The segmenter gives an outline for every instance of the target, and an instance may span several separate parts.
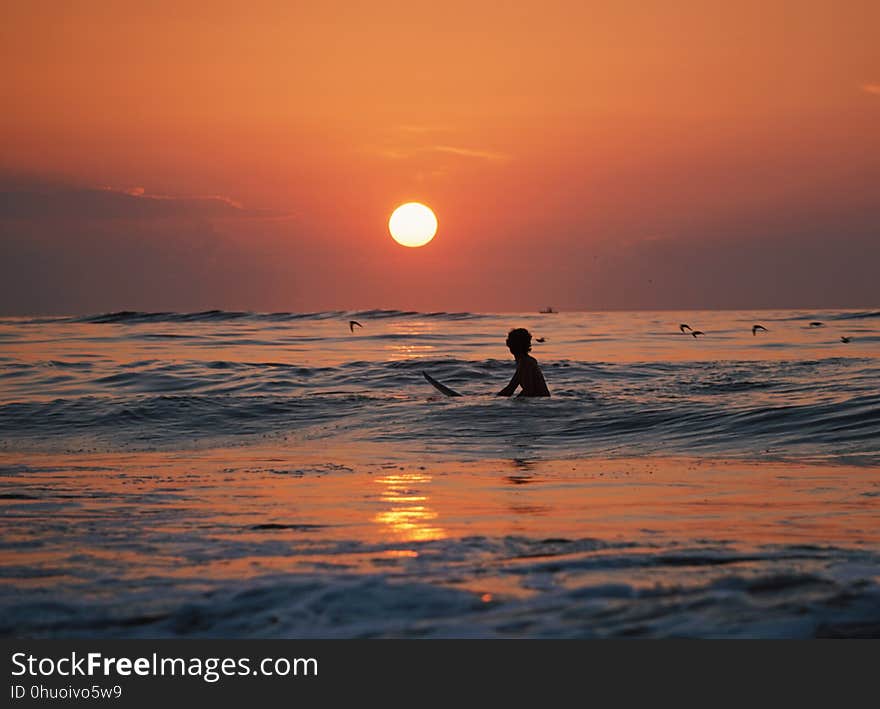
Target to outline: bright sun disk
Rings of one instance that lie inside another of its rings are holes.
[[[404,246],[411,247],[422,247],[431,241],[436,233],[438,225],[437,218],[431,209],[425,205],[417,202],[408,202],[396,208],[389,219],[389,230],[395,241]]]

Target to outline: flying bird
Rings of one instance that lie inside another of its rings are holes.
[[[547,340],[543,337],[538,337],[540,338],[536,338],[536,342],[539,343],[543,343]]]
[[[759,324],[757,324],[752,326],[752,332],[753,336],[755,336],[758,330],[765,331],[766,333],[767,329],[767,328]]]
[[[852,340],[851,339],[850,337],[843,336],[842,335],[840,339],[842,343],[848,343]]]
[[[813,321],[809,323],[810,328],[811,327],[820,327],[824,324],[820,321]]]
[[[679,325],[679,326],[682,333],[685,333],[685,330],[692,330],[692,328],[688,325],[683,323]]]
[[[355,320],[350,320],[349,323],[350,331],[353,332],[355,326],[363,328],[362,324]]]
[[[695,330],[690,333],[695,339],[696,337],[700,335],[704,335],[703,331]]]

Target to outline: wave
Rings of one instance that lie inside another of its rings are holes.
[[[725,396],[686,400],[669,400],[595,394],[565,389],[549,400],[508,400],[486,395],[457,400],[439,399],[424,391],[417,394],[341,391],[293,395],[279,382],[280,393],[238,394],[160,394],[151,396],[62,398],[47,402],[16,402],[0,405],[0,436],[23,443],[75,446],[79,438],[97,440],[108,446],[188,447],[202,440],[238,440],[250,436],[306,436],[310,441],[332,438],[346,432],[362,441],[403,444],[409,442],[433,450],[466,450],[478,456],[522,446],[564,456],[602,454],[618,449],[631,453],[711,453],[721,455],[861,455],[880,461],[880,393],[853,396],[841,401],[818,401],[795,404],[740,401],[733,405]],[[262,392],[272,392],[272,386],[263,386]]]
[[[480,456],[494,456],[521,444],[545,449],[557,456],[606,453],[613,448],[657,453],[702,450],[737,456],[770,450],[779,455],[877,455],[880,449],[880,408],[876,396],[880,365],[871,350],[879,339],[873,311],[824,312],[820,318],[834,331],[833,317],[859,318],[846,325],[854,344],[842,346],[834,332],[807,332],[809,312],[790,313],[801,319],[792,327],[759,337],[739,325],[735,335],[697,340],[660,330],[642,314],[621,315],[602,322],[595,313],[556,319],[538,332],[548,343],[535,346],[553,397],[549,402],[502,401],[493,396],[510,378],[515,364],[503,348],[503,329],[518,316],[372,309],[305,313],[208,310],[190,313],[123,311],[68,318],[57,326],[9,327],[0,364],[0,445],[75,446],[79,438],[101,439],[106,445],[187,447],[205,438],[242,440],[242,436],[306,435],[323,439],[339,434],[365,441],[410,441],[410,448],[461,450]],[[423,370],[467,396],[458,401],[445,400],[423,380]],[[786,343],[788,359],[768,359],[764,346]],[[579,344],[593,331],[607,335],[608,344]],[[730,332],[742,318],[718,324],[718,333]],[[364,322],[364,329],[349,333],[348,319]]]
[[[457,637],[512,638],[525,636],[563,638],[630,637],[761,637],[766,638],[877,637],[880,588],[873,577],[880,559],[870,550],[800,545],[763,546],[751,552],[720,544],[688,544],[679,548],[622,541],[615,544],[592,539],[544,539],[474,536],[409,544],[418,551],[418,562],[388,564],[384,572],[358,573],[335,563],[323,573],[287,571],[244,578],[217,578],[190,575],[134,577],[112,582],[110,594],[104,577],[104,593],[87,593],[89,577],[74,584],[26,562],[3,569],[10,590],[0,593],[0,635],[12,637],[217,637],[296,638]],[[354,553],[379,555],[396,547],[348,540],[289,541],[270,547],[272,556],[322,553],[333,560]],[[183,566],[201,571],[203,558],[188,550],[201,544],[176,546],[176,554],[193,561]],[[239,559],[244,550],[228,542],[211,548],[220,559]],[[528,589],[529,593],[500,592],[483,598],[471,589],[485,586]],[[19,578],[43,580],[26,594],[12,585]],[[164,537],[152,534],[151,547],[171,544]],[[247,547],[247,552],[263,551],[272,541]],[[271,535],[274,525],[256,525]],[[81,566],[85,553],[71,560]],[[649,576],[651,584],[633,580]]]
[[[182,389],[234,381],[255,385],[264,376],[283,376],[291,381],[308,380],[311,386],[326,387],[342,383],[356,385],[366,390],[423,385],[421,371],[480,387],[512,372],[513,361],[506,358],[466,359],[424,356],[382,361],[354,360],[324,366],[293,361],[259,361],[184,359],[177,360],[149,359],[122,361],[95,359],[55,359],[26,362],[16,360],[0,361],[0,378],[30,379],[33,390],[26,393],[51,395],[53,391],[44,378],[62,374],[73,377],[84,387],[92,387],[95,394],[105,393],[107,387],[126,386],[137,383],[140,390],[150,393],[149,380],[159,375],[164,378],[180,378]],[[782,387],[814,394],[839,388],[843,391],[874,390],[878,369],[870,358],[829,357],[815,360],[756,361],[610,362],[562,359],[542,361],[542,367],[555,385],[554,390],[570,388],[621,387],[626,392],[650,396],[663,390],[676,394],[727,393]],[[394,341],[406,336],[386,333],[359,340]],[[443,340],[443,335],[421,334],[414,339]]]
[[[5,324],[29,324],[34,325],[67,323],[100,324],[199,323],[249,321],[264,323],[305,320],[352,319],[360,318],[381,320],[394,319],[423,319],[457,321],[485,319],[499,316],[499,314],[462,311],[425,311],[390,309],[335,310],[303,312],[288,312],[232,311],[214,309],[205,311],[185,312],[163,311],[132,311],[128,310],[68,316],[13,317],[0,319]],[[839,321],[880,319],[880,310],[858,311],[805,311],[769,320],[778,322],[815,321]]]
[[[808,322],[839,321],[873,319],[880,319],[880,310],[866,310],[864,311],[845,311],[831,312],[827,311],[811,312],[800,312],[796,314],[774,319],[780,322],[792,322],[803,321]]]
[[[873,319],[880,318],[880,311],[861,311],[863,312],[847,313],[842,313],[832,316],[832,320],[852,320]]]
[[[232,311],[210,310],[190,313],[123,311],[72,317],[67,321],[79,323],[102,324],[178,323],[206,322],[210,323],[243,320],[264,321],[279,321],[299,319],[324,319],[343,315],[343,311],[332,311],[313,313],[259,313],[244,311]]]
[[[486,317],[485,315],[466,312],[426,312],[385,309],[373,309],[369,310],[348,311],[340,310],[296,313],[292,312],[265,313],[246,311],[234,311],[212,310],[188,313],[162,312],[121,311],[53,319],[43,318],[27,321],[34,324],[42,324],[48,322],[63,322],[97,324],[195,323],[202,322],[207,323],[237,321],[272,322],[358,318],[368,319],[417,318],[464,320]]]

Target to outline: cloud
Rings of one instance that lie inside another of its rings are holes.
[[[440,153],[460,157],[486,160],[491,161],[503,161],[508,160],[512,157],[507,154],[493,151],[441,144],[442,145],[421,146],[407,149],[403,148],[382,148],[377,151],[384,157],[397,160],[410,158],[427,153]]]
[[[432,151],[467,157],[477,158],[495,161],[506,160],[510,158],[508,154],[483,150],[472,149],[446,145],[437,145],[427,149]]]
[[[148,194],[143,187],[116,188],[107,186],[95,187],[68,184],[63,182],[23,177],[7,176],[0,178],[0,219],[116,219],[139,220],[178,218],[211,218],[218,219],[279,217],[279,213],[267,210],[249,209],[227,197],[219,195],[183,196]]]
[[[263,217],[264,211],[248,210],[223,197],[172,197],[142,194],[136,189],[79,188],[57,183],[4,180],[0,178],[0,314],[91,312],[118,309],[140,310],[209,309],[215,304],[236,309],[285,309],[297,295],[302,272],[319,274],[319,269],[301,255],[306,238],[296,231],[297,222]]]
[[[861,86],[861,87],[864,92],[875,95],[880,95],[880,84],[876,83],[868,83]]]
[[[426,154],[442,154],[469,159],[492,161],[505,161],[511,158],[510,154],[485,148],[462,145],[460,132],[453,128],[437,124],[402,124],[397,126],[377,144],[366,147],[368,151],[393,160],[403,160],[422,157]]]
[[[438,133],[451,132],[450,128],[445,126],[439,125],[406,124],[396,127],[402,132],[416,134]]]

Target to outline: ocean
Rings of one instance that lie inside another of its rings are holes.
[[[79,316],[0,318],[0,575],[0,634],[22,637],[804,637],[880,636],[880,311],[458,313],[369,310],[310,313],[113,313]],[[548,399],[496,398],[515,370],[503,341],[512,327],[527,327],[552,396]],[[466,396],[448,399],[423,380],[423,370]],[[680,324],[705,333],[694,338]]]

